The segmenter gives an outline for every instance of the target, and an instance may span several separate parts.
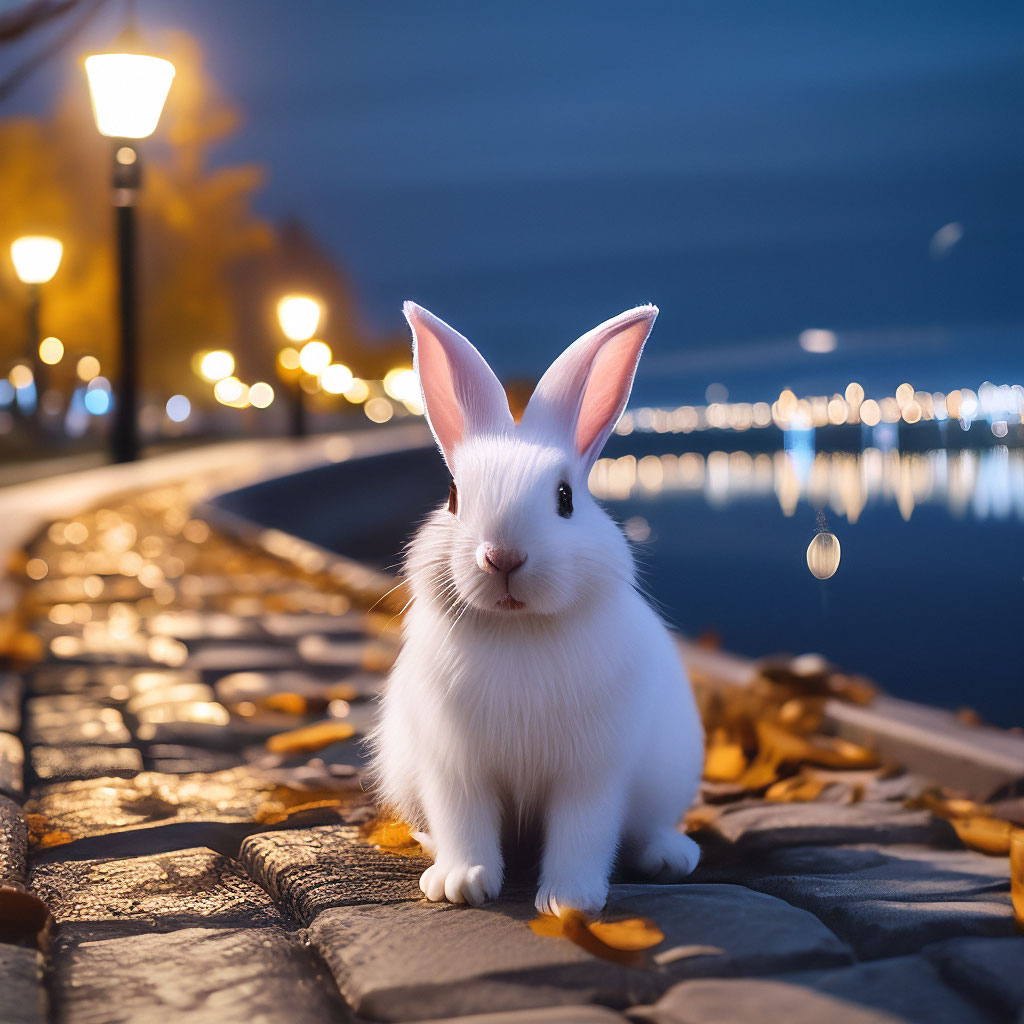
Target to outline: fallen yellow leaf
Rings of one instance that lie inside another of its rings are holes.
[[[1011,882],[1011,894],[1015,920],[1018,930],[1024,932],[1024,829],[1016,829],[1011,837],[1010,856]]]
[[[967,817],[952,817],[950,822],[963,843],[970,848],[992,855],[1005,855],[1010,853],[1012,836],[1015,830],[1010,822],[981,815],[974,815]]]
[[[765,799],[774,802],[808,802],[816,800],[828,784],[823,780],[814,778],[804,775],[797,775],[780,781],[769,787],[765,794]]]
[[[724,729],[715,729],[709,739],[704,771],[704,777],[710,781],[729,782],[737,780],[743,773],[748,765],[741,743],[731,740]]]
[[[351,738],[355,730],[351,724],[339,721],[327,720],[269,737],[266,742],[266,747],[271,752],[285,754],[315,752],[333,743]]]
[[[570,909],[562,911],[559,916],[543,915],[530,922],[530,927],[536,934],[548,937],[562,937],[568,939],[596,957],[631,966],[645,966],[649,964],[646,950],[664,941],[665,935],[655,923],[645,918],[632,918],[619,921],[603,922],[592,922],[581,912]]]
[[[409,825],[402,820],[387,818],[376,818],[361,827],[362,835],[367,842],[381,850],[405,856],[419,856],[423,851],[418,842],[412,835]]]

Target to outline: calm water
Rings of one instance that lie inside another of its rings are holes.
[[[849,671],[867,674],[894,695],[950,707],[973,706],[988,720],[1003,725],[1024,724],[1024,450],[1000,447],[980,451],[817,453],[808,448],[767,453],[683,452],[677,436],[635,435],[614,438],[592,475],[592,487],[633,540],[646,589],[672,623],[687,634],[716,633],[725,648],[753,656],[818,651]],[[424,514],[447,496],[448,477],[437,451],[425,448],[323,467],[226,495],[221,503],[239,513],[380,566],[395,566],[401,545]],[[833,578],[817,581],[808,570],[805,553],[822,517],[841,543],[841,562]]]
[[[725,648],[748,654],[819,651],[847,670],[866,673],[895,695],[952,707],[971,705],[989,720],[1006,726],[1024,722],[1024,451],[998,448],[986,451],[818,453],[808,450],[751,455],[746,452],[625,456],[600,460],[591,485],[634,540],[647,589],[673,623],[689,634],[716,633]],[[817,530],[821,513],[843,549],[837,573],[827,581],[816,580],[807,569],[806,550]]]

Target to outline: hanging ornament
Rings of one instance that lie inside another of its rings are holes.
[[[839,540],[833,533],[829,532],[823,512],[818,512],[818,532],[808,546],[806,556],[808,567],[813,576],[821,580],[827,579],[834,575],[840,563],[841,549]]]

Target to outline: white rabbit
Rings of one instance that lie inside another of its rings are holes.
[[[383,803],[424,833],[422,842],[435,859],[419,883],[427,899],[477,904],[498,896],[503,883],[502,826],[527,819],[539,821],[545,834],[537,908],[550,914],[568,908],[597,914],[606,902],[611,868],[618,849],[645,873],[664,879],[685,876],[696,866],[700,849],[676,827],[697,793],[703,760],[703,729],[671,634],[636,588],[634,563],[624,536],[588,492],[588,474],[626,404],[638,360],[658,311],[653,305],[632,309],[590,331],[568,348],[545,373],[517,427],[503,389],[482,356],[462,335],[411,301],[403,307],[413,333],[414,358],[427,418],[454,480],[448,506],[431,513],[409,546],[406,567],[413,597],[404,624],[404,643],[383,697],[371,768]]]

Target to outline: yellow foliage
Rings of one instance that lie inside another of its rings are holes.
[[[569,909],[561,912],[560,916],[543,915],[530,922],[530,927],[536,934],[548,937],[561,937],[573,942],[593,955],[607,960],[632,966],[646,966],[649,961],[644,951],[663,942],[665,935],[655,923],[645,918],[636,918],[607,922],[594,922],[578,911]]]
[[[310,753],[317,751],[333,743],[352,738],[355,730],[351,724],[334,720],[326,720],[269,737],[266,742],[267,749],[274,753],[287,754]]]
[[[254,166],[207,169],[206,156],[211,146],[233,133],[240,118],[218,93],[205,73],[196,42],[178,31],[160,39],[158,48],[178,69],[157,135],[141,145],[144,184],[139,205],[139,269],[143,380],[148,386],[159,385],[161,391],[186,390],[193,383],[188,356],[199,347],[215,344],[228,347],[241,341],[232,292],[232,278],[240,259],[270,246],[270,230],[251,210],[252,197],[261,184],[262,171]],[[21,118],[0,121],[0,193],[6,199],[0,257],[15,236],[32,233],[52,234],[64,242],[64,257],[56,277],[43,288],[41,330],[64,340],[69,357],[51,371],[51,380],[64,390],[73,383],[75,360],[84,353],[97,356],[106,375],[115,372],[116,288],[113,215],[110,192],[111,142],[96,133],[83,81],[74,80],[46,121]],[[5,256],[0,263],[0,361],[26,354],[27,296]]]

